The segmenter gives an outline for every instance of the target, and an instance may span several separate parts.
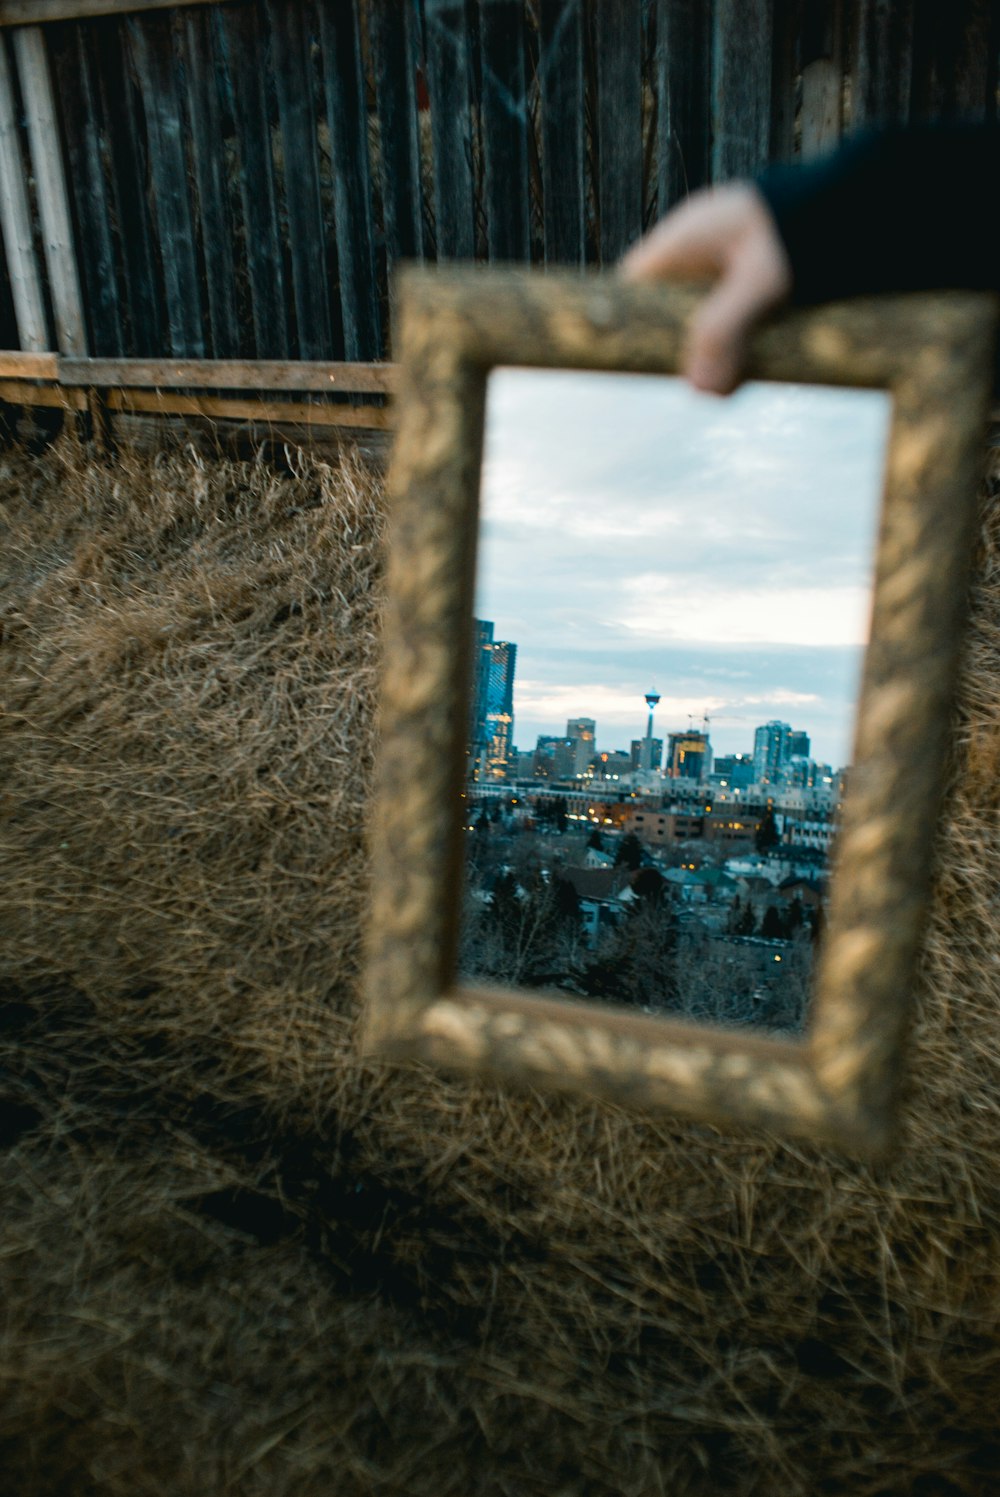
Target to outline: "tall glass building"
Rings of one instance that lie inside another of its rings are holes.
[[[513,691],[517,646],[512,642],[494,640],[494,622],[474,619],[474,675],[470,718],[468,779],[476,781],[505,779],[513,766]]]
[[[757,784],[776,783],[789,755],[789,740],[793,731],[788,723],[772,720],[755,729],[754,746],[754,779]]]

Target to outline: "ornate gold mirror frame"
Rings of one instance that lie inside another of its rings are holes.
[[[368,1052],[591,1093],[637,1108],[659,1107],[716,1124],[749,1125],[826,1140],[858,1153],[882,1153],[891,1141],[920,935],[930,884],[932,850],[963,620],[981,451],[991,384],[996,308],[992,297],[955,292],[847,303],[782,318],[757,336],[747,374],[755,379],[887,389],[893,410],[876,565],[872,634],[865,658],[852,770],[806,1035],[797,1042],[458,981],[456,967],[464,851],[462,799],[466,763],[478,498],[487,376],[499,365],[676,374],[685,326],[701,294],[689,288],[629,287],[611,277],[470,268],[408,271],[402,278],[397,346],[402,364],[390,489],[392,508],[380,759],[372,833],[373,884],[363,1045]]]

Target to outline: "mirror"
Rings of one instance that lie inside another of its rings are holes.
[[[806,1137],[874,1157],[893,1144],[940,801],[967,600],[984,424],[994,374],[995,303],[981,294],[904,295],[789,312],[758,332],[748,366],[763,385],[727,402],[698,401],[672,377],[705,292],[694,286],[631,287],[615,276],[480,267],[412,268],[401,277],[397,339],[401,368],[389,489],[391,512],[377,775],[370,830],[372,898],[365,953],[364,1053],[602,1098],[627,1107]],[[828,901],[795,912],[774,864],[805,840],[817,789],[815,764],[844,767],[848,790],[814,835],[829,875]],[[767,791],[751,841],[767,872],[725,904],[752,789]],[[572,866],[632,892],[609,909],[564,874]],[[758,978],[739,963],[782,939]],[[473,618],[487,669],[472,692]],[[623,856],[629,816],[641,849],[638,869]],[[822,909],[817,942],[802,940]],[[535,927],[546,941],[529,960]]]
[[[874,551],[892,407],[886,391],[756,382],[727,400],[697,394],[674,376],[503,367],[487,379],[465,803],[465,877],[459,948],[459,978],[794,1036],[803,1030],[815,954],[821,943],[841,802],[849,778],[861,661],[869,630]]]

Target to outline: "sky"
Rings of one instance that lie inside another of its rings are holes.
[[[714,753],[752,752],[754,727],[775,717],[811,734],[813,757],[837,767],[850,762],[857,683],[869,625],[871,573],[891,404],[887,393],[782,384],[751,384],[727,399],[700,394],[676,378],[563,370],[498,369],[489,377],[475,615],[495,622],[495,638],[517,643],[513,739],[521,750],[533,748],[539,733],[564,733],[569,717],[595,718],[598,750],[625,749],[646,730],[645,692],[660,692],[653,733],[660,738],[708,719]]]

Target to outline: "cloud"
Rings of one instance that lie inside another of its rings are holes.
[[[551,721],[557,725],[548,731],[564,731],[566,721],[579,716],[594,717],[602,722],[634,726],[637,737],[645,728],[647,710],[643,704],[642,693],[631,688],[619,687],[596,681],[569,685],[556,685],[540,680],[518,681],[515,676],[514,720],[525,719]],[[722,707],[727,699],[722,697],[695,695],[662,696],[655,715],[657,721],[686,724],[688,716],[701,717],[702,713]]]
[[[818,703],[821,699],[817,693],[805,693],[781,688],[777,688],[763,695],[750,695],[740,698],[737,704],[742,706],[761,705],[795,707]]]
[[[665,693],[655,719],[663,734],[708,711],[719,723],[719,742],[745,748],[756,724],[774,716],[788,717],[832,746],[820,756],[833,758],[849,727],[860,648],[868,633],[868,598],[889,404],[884,393],[776,385],[749,386],[726,402],[698,394],[676,379],[570,371],[498,370],[489,377],[476,612],[496,623],[497,636],[518,643],[518,678],[515,682],[516,737],[522,745],[539,732],[562,732],[569,717],[592,716],[626,742],[645,728],[642,692],[655,685]]]
[[[627,602],[614,621],[634,635],[660,640],[731,644],[790,644],[806,646],[845,646],[866,644],[869,635],[871,602],[867,586],[761,587],[722,587],[711,580],[696,587],[678,586],[677,574],[650,572],[623,581]]]

